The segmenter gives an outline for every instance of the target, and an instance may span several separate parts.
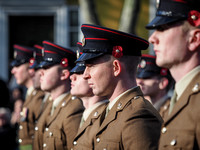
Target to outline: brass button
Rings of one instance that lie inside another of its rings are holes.
[[[44,142],[43,147],[46,147],[48,145],[45,143]]]
[[[171,146],[175,146],[177,142],[174,138],[170,143]]]
[[[53,134],[51,131],[49,134],[50,138]]]
[[[21,143],[22,143],[22,139],[19,139],[18,142]]]
[[[75,141],[74,140],[73,145],[77,145],[77,141]]]
[[[163,134],[166,133],[167,129],[168,128],[164,127],[163,126],[162,131]]]
[[[100,142],[100,138],[98,138],[96,140],[98,144]]]

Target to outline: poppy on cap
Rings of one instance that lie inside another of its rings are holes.
[[[143,55],[142,56],[140,62],[138,66],[137,72],[136,76],[137,78],[146,79],[150,78],[154,76],[169,77],[171,77],[169,70],[165,68],[162,68],[156,65],[156,56],[145,54]]]
[[[43,60],[40,64],[39,67],[42,68],[47,68],[57,64],[59,64],[64,67],[74,67],[75,64],[74,63],[76,59],[76,53],[72,50],[68,48],[65,48],[52,42],[48,41],[43,41],[44,53]]]
[[[162,25],[168,24],[170,23],[174,23],[178,21],[184,20],[188,20],[191,25],[195,26],[199,26],[200,24],[200,0],[158,0],[157,3],[158,9],[157,7],[156,17],[145,27],[148,29],[156,29]]]
[[[39,67],[40,62],[43,60],[43,47],[39,45],[35,44],[34,47],[33,59],[32,57],[29,61],[29,68],[32,69],[38,69]]]
[[[86,67],[84,62],[77,62],[75,67],[70,71],[71,74],[75,73],[78,74],[82,74],[84,71]],[[77,57],[78,58],[81,56],[82,52],[82,43],[81,42],[77,42],[77,48],[78,46],[77,54],[78,52]]]
[[[130,34],[116,30],[100,26],[87,24],[83,24],[81,27],[84,37],[82,41],[83,50],[83,54],[81,56],[77,61],[85,61],[91,59],[107,54],[113,55],[114,57],[119,58],[125,55],[140,56],[141,56],[141,50],[143,50],[147,49],[149,45],[148,41],[136,36],[137,35]]]
[[[29,59],[32,58],[33,58],[33,53],[34,49],[31,47],[26,46],[22,45],[15,44],[13,47],[14,49],[14,59],[11,63],[11,65],[10,63],[11,67],[20,66],[22,64],[29,62]]]

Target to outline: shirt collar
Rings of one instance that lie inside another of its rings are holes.
[[[27,94],[27,96],[32,95],[30,94],[34,91],[34,87],[32,85],[29,89],[28,87]]]

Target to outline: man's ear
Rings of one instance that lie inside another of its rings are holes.
[[[168,79],[164,77],[160,79],[159,88],[163,90],[164,89],[166,88],[169,83]]]
[[[28,69],[28,71],[31,77],[33,77],[35,74],[35,70],[33,69]]]
[[[70,71],[67,69],[63,69],[61,75],[61,80],[65,80],[69,78],[70,74]]]
[[[114,60],[113,63],[113,68],[114,76],[118,76],[121,72],[122,68],[121,64],[119,60]]]
[[[199,48],[200,44],[200,29],[196,29],[191,31],[191,36],[189,40],[189,50],[192,51],[196,50],[198,46]]]

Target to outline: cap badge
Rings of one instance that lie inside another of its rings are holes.
[[[119,58],[123,56],[123,51],[122,53],[123,49],[121,46],[114,46],[113,49],[112,54],[115,58]]]
[[[146,62],[143,58],[140,63],[140,67],[143,68],[147,67],[146,66]]]
[[[167,69],[166,68],[162,68],[160,72],[160,75],[165,76],[167,75]]]
[[[42,53],[42,57],[44,57],[44,49],[43,47],[41,51]]]
[[[199,12],[195,10],[191,10],[188,15],[188,21],[191,25],[196,26],[194,27],[200,26],[200,12]]]
[[[76,50],[76,54],[77,60],[80,56],[80,54],[78,50]]]
[[[36,59],[32,58],[30,59],[29,60],[29,66],[32,66],[34,64],[35,60]]]
[[[82,46],[86,45],[85,44],[85,38],[83,36],[82,41]]]
[[[61,65],[64,67],[67,67],[68,65],[68,59],[67,58],[63,58],[61,61]]]
[[[33,57],[36,58],[36,54],[37,55],[35,51],[33,53]]]
[[[17,56],[17,52],[15,51],[14,51],[14,58],[15,60]]]

